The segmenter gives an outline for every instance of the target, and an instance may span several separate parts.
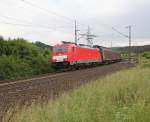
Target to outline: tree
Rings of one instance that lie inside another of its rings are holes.
[[[0,37],[0,41],[4,41],[4,39],[1,35]]]
[[[50,61],[51,55],[50,57],[51,52],[49,48],[44,48],[39,47],[34,44],[29,42],[26,40],[21,38],[5,40],[2,38],[1,37],[0,46],[0,79],[15,79],[20,77],[24,77],[34,75],[50,72],[52,70],[50,66],[49,59]]]

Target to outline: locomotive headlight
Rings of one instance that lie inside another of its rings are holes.
[[[57,61],[55,55],[53,58],[52,56],[52,61],[55,62]]]
[[[59,62],[67,61],[67,55],[61,55],[57,56],[53,56],[52,60],[53,58],[53,61],[58,62]]]

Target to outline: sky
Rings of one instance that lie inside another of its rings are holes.
[[[87,32],[88,25],[91,29],[91,33],[97,35],[97,37],[93,39],[93,43],[96,44],[108,47],[112,46],[128,46],[128,38],[123,37],[112,29],[113,27],[127,36],[129,32],[127,26],[132,25],[132,45],[145,45],[150,44],[150,0],[0,0],[0,35],[6,38],[24,38],[30,41],[40,41],[49,45],[53,45],[61,42],[62,41],[69,41],[74,42],[74,20],[77,20],[77,26],[80,31],[79,32],[78,37],[80,38],[79,34],[83,34]],[[77,42],[86,44],[87,42],[83,37]]]

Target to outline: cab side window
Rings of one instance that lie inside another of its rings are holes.
[[[75,48],[73,46],[72,48],[72,52],[74,52]]]

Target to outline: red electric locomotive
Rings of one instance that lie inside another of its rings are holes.
[[[63,42],[63,44],[60,44],[53,46],[52,61],[52,66],[56,68],[67,68],[71,66],[72,67],[78,68],[82,66],[88,66],[105,63],[109,63],[113,62],[118,61],[122,58],[121,57],[120,53],[113,51],[108,48],[103,47],[99,46],[95,46],[91,47],[82,45],[78,45],[74,43],[67,42]]]
[[[78,68],[79,67],[81,66],[92,65],[98,64],[102,62],[102,57],[101,53],[100,53],[98,48],[93,48],[86,46],[82,46],[74,44],[76,43],[71,43],[63,42],[63,44],[57,45],[56,44],[53,48],[52,61],[52,65],[55,67],[65,67],[65,68],[70,66],[74,66]]]

